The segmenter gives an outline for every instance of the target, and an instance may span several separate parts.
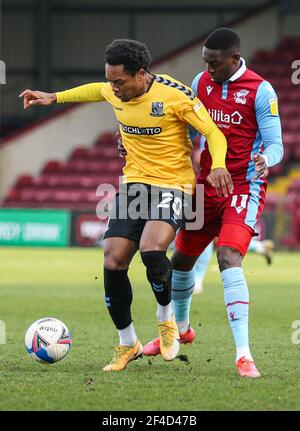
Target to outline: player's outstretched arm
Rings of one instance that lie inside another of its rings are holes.
[[[48,93],[35,90],[25,89],[19,96],[19,98],[23,98],[24,109],[26,109],[34,105],[46,106],[51,105],[51,104],[56,102],[56,94],[54,93]]]
[[[19,96],[24,98],[24,110],[33,105],[39,105],[46,106],[56,102],[57,103],[76,102],[74,103],[96,102],[100,102],[106,100],[102,93],[102,91],[106,84],[101,82],[97,83],[93,83],[87,84],[73,88],[64,91],[53,93],[47,93],[39,91],[35,91],[28,89],[22,92]]]

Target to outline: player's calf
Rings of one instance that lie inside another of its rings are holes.
[[[121,330],[129,326],[132,322],[131,313],[131,305],[133,297],[131,285],[127,274],[127,270],[111,270],[104,267],[104,278],[105,298],[105,302],[111,317],[117,329]]]

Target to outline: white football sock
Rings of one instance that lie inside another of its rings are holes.
[[[178,329],[180,334],[184,334],[189,328],[189,320],[186,320],[182,321],[178,321],[177,323]]]
[[[162,322],[171,320],[173,316],[173,310],[171,301],[168,305],[164,306],[158,304],[157,313],[157,317],[158,321]]]
[[[134,346],[137,341],[137,336],[132,322],[129,326],[121,330],[118,330],[120,345],[125,346]]]
[[[244,357],[249,360],[252,361],[253,361],[252,355],[251,355],[250,351],[249,346],[244,346],[246,347],[237,347],[236,350],[236,361],[242,357]]]

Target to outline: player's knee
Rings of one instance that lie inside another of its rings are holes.
[[[238,250],[230,247],[219,247],[217,251],[217,257],[220,270],[221,271],[234,267],[238,267],[241,266],[242,260],[242,256]]]
[[[109,248],[104,249],[104,267],[111,270],[123,270],[128,268],[128,261],[124,257],[120,251],[113,248],[107,247]]]
[[[197,256],[189,256],[182,253],[176,250],[172,256],[171,259],[172,268],[179,271],[191,271],[193,268],[195,263],[198,258]]]
[[[141,252],[141,257],[143,262],[147,269],[147,275],[151,280],[156,283],[166,283],[170,277],[172,272],[172,266],[169,260],[166,255],[166,251],[158,251],[147,251]]]

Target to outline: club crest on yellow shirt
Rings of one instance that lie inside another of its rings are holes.
[[[151,116],[160,117],[164,116],[166,114],[163,111],[163,102],[152,102],[152,112],[150,114]]]

